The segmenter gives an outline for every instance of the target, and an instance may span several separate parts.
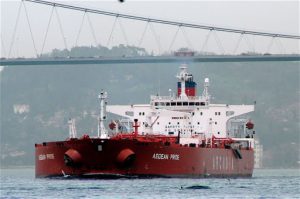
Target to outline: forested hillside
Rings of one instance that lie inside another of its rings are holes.
[[[1,82],[1,166],[10,165],[34,165],[34,143],[55,140],[65,140],[68,135],[68,128],[67,121],[71,117],[76,119],[78,135],[85,133],[96,135],[96,124],[95,113],[98,107],[97,95],[102,88],[109,93],[109,104],[120,104],[149,103],[149,94],[157,94],[168,95],[168,89],[176,90],[176,75],[180,62],[170,64],[140,64],[61,66],[27,66],[5,67],[0,74]],[[299,75],[300,69],[299,62],[252,62],[250,63],[188,63],[189,68],[198,84],[198,93],[202,93],[204,77],[209,77],[211,84],[210,89],[214,103],[239,104],[253,104],[256,100],[256,111],[250,115],[255,122],[257,135],[264,147],[264,167],[299,167],[300,131],[299,127],[300,87]]]

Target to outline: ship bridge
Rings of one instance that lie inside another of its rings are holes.
[[[209,104],[209,102],[206,97],[200,96],[189,96],[184,98],[172,96],[152,96],[150,97],[151,101],[150,103],[153,108],[158,109],[165,109],[172,110],[185,111],[190,110],[190,111],[200,107],[203,108],[207,107]]]
[[[171,90],[169,96],[163,96],[155,95],[150,97],[150,104],[117,105],[111,105],[107,106],[107,111],[128,119],[132,121],[136,118],[140,123],[140,128],[139,130],[141,134],[148,134],[179,135],[187,138],[195,136],[211,137],[214,136],[218,138],[226,138],[233,135],[228,128],[235,126],[230,124],[235,121],[232,119],[253,111],[254,111],[254,105],[239,105],[217,104],[211,104],[208,90],[209,84],[209,79],[205,77],[203,94],[200,96],[196,96],[196,84],[193,80],[192,75],[187,72],[187,67],[183,65],[180,72],[177,76],[178,80],[178,86],[177,95],[171,93]],[[242,136],[240,132],[239,134],[240,138]]]
[[[196,88],[197,84],[193,79],[193,75],[187,72],[187,66],[183,63],[180,68],[180,73],[176,76],[178,80],[177,85],[177,96],[173,95],[170,90],[170,96],[151,96],[150,99],[151,99],[150,103],[153,108],[158,109],[164,109],[180,111],[191,111],[197,108],[207,108],[210,103],[210,96],[208,92],[209,83],[209,79],[205,77],[204,88],[203,92],[201,96],[196,96]]]

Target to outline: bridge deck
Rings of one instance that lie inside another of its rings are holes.
[[[254,56],[227,56],[201,56],[185,57],[163,56],[155,56],[147,57],[143,56],[139,57],[129,57],[95,58],[60,58],[42,59],[26,58],[28,59],[23,58],[13,59],[0,59],[0,66],[35,65],[75,65],[79,64],[83,65],[88,64],[108,64],[145,63],[173,63],[184,62],[188,63],[193,62],[244,62],[267,61],[300,61],[300,55],[276,55]]]

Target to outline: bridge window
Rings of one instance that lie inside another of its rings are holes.
[[[193,102],[189,102],[189,106],[194,106],[196,104]]]
[[[166,102],[166,106],[170,106],[170,103],[168,102]]]
[[[229,116],[234,115],[234,111],[226,111],[226,116]]]
[[[158,106],[158,102],[155,102],[155,106]]]
[[[134,116],[134,112],[130,111],[126,111],[125,114],[126,115],[130,116]]]
[[[164,102],[160,102],[160,106],[165,106],[165,103]]]
[[[177,102],[177,106],[182,106],[182,102]]]
[[[171,106],[176,106],[176,102],[171,102]]]
[[[198,106],[201,104],[198,102],[196,102],[195,105]]]
[[[201,102],[200,104],[201,106],[205,106],[205,102]]]
[[[183,106],[188,106],[188,102],[183,102]]]

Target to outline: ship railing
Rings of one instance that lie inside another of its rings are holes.
[[[254,147],[254,138],[231,138],[234,142],[235,143],[239,143],[242,148],[253,149]]]

